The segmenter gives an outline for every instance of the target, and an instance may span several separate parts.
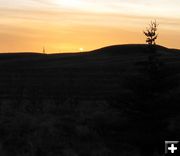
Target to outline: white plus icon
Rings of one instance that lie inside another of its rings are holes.
[[[174,146],[174,144],[171,144],[171,147],[167,147],[169,148],[167,149],[171,151],[171,153],[174,153],[175,150],[177,150],[177,147]]]

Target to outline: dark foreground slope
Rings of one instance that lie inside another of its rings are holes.
[[[179,140],[180,130],[179,122],[180,118],[179,112],[180,108],[179,104],[180,98],[179,82],[180,66],[180,54],[178,50],[171,50],[157,45],[156,59],[150,59],[155,55],[149,49],[147,45],[121,45],[107,47],[85,53],[67,54],[53,54],[49,55],[32,53],[14,54],[0,54],[0,155],[4,155],[23,156],[27,155],[36,156],[55,156],[59,155],[64,156],[85,156],[149,155],[159,155],[164,152],[164,140]]]

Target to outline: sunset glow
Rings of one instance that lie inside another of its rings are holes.
[[[142,32],[146,27],[150,21],[156,19],[159,24],[159,28],[158,30],[159,36],[157,43],[170,48],[180,48],[180,1],[178,0],[133,0],[53,0],[18,0],[14,1],[10,0],[0,0],[0,12],[1,16],[0,25],[0,52],[41,52],[44,45],[46,47],[46,51],[50,53],[57,52],[74,52],[94,49],[109,45],[135,43],[145,43],[145,38]],[[83,46],[83,48],[78,48]]]

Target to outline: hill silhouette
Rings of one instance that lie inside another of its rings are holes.
[[[180,50],[170,49],[157,45],[156,48],[156,58],[155,62],[148,60],[152,55],[148,45],[140,44],[133,45],[115,45],[106,47],[91,51],[81,53],[55,54],[25,53],[7,53],[0,54],[0,141],[0,154],[5,156],[18,155],[22,156],[26,155],[39,156],[61,155],[63,156],[74,155],[85,156],[83,155],[95,156],[137,155],[145,156],[164,154],[164,140],[177,140],[180,136],[180,128],[179,124],[180,118],[179,112],[180,92],[179,82],[180,68]],[[156,71],[152,68],[155,64]]]
[[[55,67],[59,68],[64,67],[69,67],[72,65],[73,69],[75,67],[80,67],[83,63],[83,67],[94,66],[98,65],[103,66],[107,66],[106,62],[113,64],[119,63],[122,64],[122,62],[127,63],[125,62],[137,61],[147,57],[148,56],[152,54],[148,52],[148,45],[142,44],[132,44],[130,45],[118,45],[110,46],[91,51],[87,52],[75,53],[68,53],[50,54],[46,55],[39,53],[6,53],[0,54],[0,64],[5,64],[8,66],[12,66],[10,65],[20,68],[29,68],[33,67],[38,68],[42,67],[47,68]],[[157,48],[158,53],[163,55],[167,57],[168,56],[172,58],[174,56],[178,56],[180,50],[170,49],[163,47],[158,45]],[[22,62],[22,67],[21,65]]]

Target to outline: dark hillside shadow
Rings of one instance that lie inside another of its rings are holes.
[[[147,45],[118,45],[116,46],[111,46],[85,53],[42,55],[44,54],[4,54],[0,55],[0,139],[0,155],[5,156],[23,156],[27,155],[34,156],[55,156],[59,155],[64,156],[101,156],[134,155],[159,156],[164,154],[164,140],[179,140],[180,134],[180,127],[179,125],[180,117],[179,113],[180,109],[180,90],[179,86],[180,64],[180,58],[179,51],[175,51],[161,46],[156,46],[157,56],[150,60],[152,53],[148,51]]]

